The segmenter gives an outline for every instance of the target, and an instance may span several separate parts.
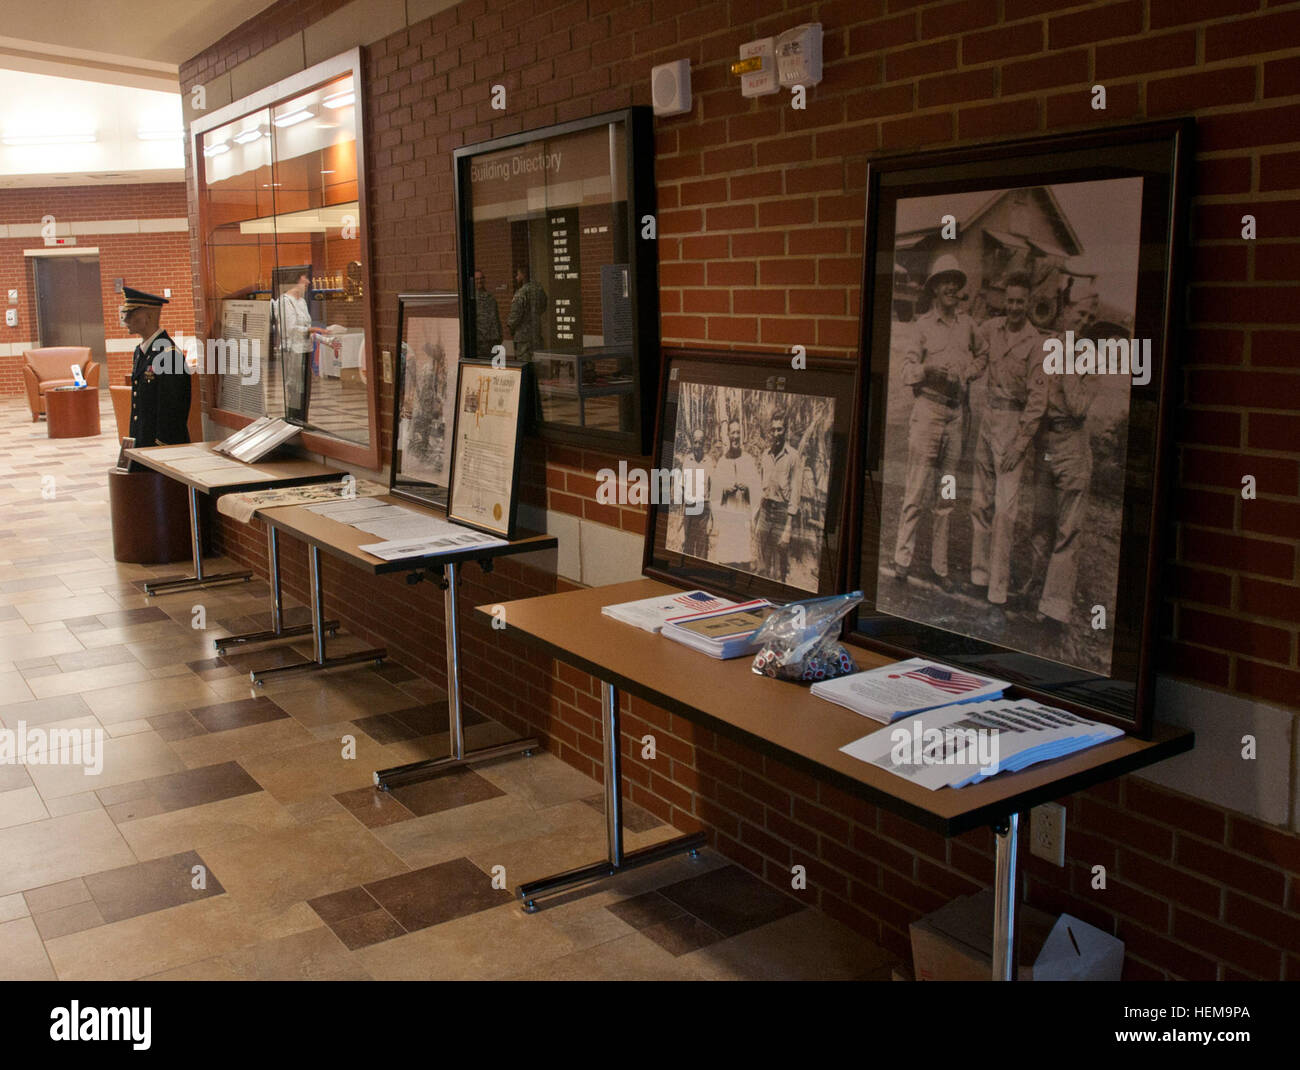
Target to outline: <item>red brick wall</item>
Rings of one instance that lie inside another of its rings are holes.
[[[185,231],[153,234],[79,234],[77,247],[99,247],[101,294],[106,339],[123,339],[131,337],[118,321],[121,296],[114,291],[115,277],[146,291],[161,294],[164,287],[172,287],[172,298],[163,311],[162,325],[174,335],[179,331],[192,336],[194,325],[189,235]],[[182,218],[187,214],[184,182],[151,184],[56,188],[20,188],[0,190],[0,225],[40,223],[44,215],[53,215],[59,224],[95,220]],[[0,298],[10,288],[20,289],[17,328],[0,327],[0,342],[12,340],[39,342],[33,261],[23,256],[23,249],[43,247],[40,237],[0,238]],[[21,376],[22,356],[0,357],[0,397],[21,396],[24,392]],[[107,369],[110,381],[118,384],[130,370],[131,353],[109,353]]]
[[[1178,480],[1160,662],[1163,672],[1293,708],[1300,693],[1297,534],[1300,530],[1300,372],[1293,347],[1300,324],[1300,156],[1290,147],[1300,126],[1300,5],[1249,0],[1137,0],[1002,0],[701,3],[697,0],[469,0],[366,49],[371,265],[381,348],[393,348],[398,291],[456,286],[451,151],[458,146],[630,104],[648,104],[650,66],[688,56],[697,100],[691,115],[656,122],[662,336],[666,344],[775,349],[802,342],[813,350],[856,360],[866,163],[875,154],[1182,114],[1199,117],[1188,345],[1179,384]],[[1071,797],[1065,870],[1026,858],[1028,901],[1089,919],[1126,939],[1129,977],[1300,977],[1300,837],[1130,779]],[[946,841],[638,701],[629,708],[624,745],[629,798],[683,829],[707,828],[716,849],[787,889],[791,864],[808,866],[808,899],[907,958],[907,922],[992,878],[992,836],[986,831]],[[514,727],[542,733],[563,760],[599,777],[599,702],[592,680],[466,618],[464,686],[470,703]],[[325,581],[332,612],[423,674],[442,682],[441,607],[435,591],[390,580],[363,583],[329,564]],[[783,96],[744,101],[725,69],[741,43],[813,19],[825,26],[825,79],[800,113]],[[540,445],[525,472],[525,497],[560,511],[641,532],[642,510],[597,505],[592,474],[612,458]],[[181,69],[185,87],[246,59],[326,12],[306,0],[283,0]],[[463,607],[556,589],[555,578],[505,563],[487,577],[468,567]],[[221,534],[237,557],[259,560],[261,533],[227,525]],[[290,591],[305,596],[300,547],[290,551]],[[631,741],[654,732],[661,757],[645,763]],[[1108,866],[1108,890],[1092,892],[1088,878],[1093,864]],[[492,84],[507,86],[509,107],[503,115],[488,104]],[[1257,216],[1259,240],[1240,241],[1241,215]],[[1258,499],[1240,499],[1241,475],[1258,477]],[[1107,86],[1108,110],[1092,112],[1090,88]],[[391,440],[391,397],[384,397],[384,446]]]

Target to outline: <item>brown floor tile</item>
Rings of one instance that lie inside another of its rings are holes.
[[[237,762],[232,761],[187,770],[162,776],[150,778],[145,782],[162,807],[161,812],[167,812],[256,792],[263,789]]]
[[[306,663],[310,659],[289,647],[279,647],[244,653],[233,653],[224,655],[226,661],[240,672],[246,673],[252,671]]]
[[[416,815],[391,794],[371,787],[358,789],[338,794],[333,797],[368,828],[374,828],[410,819]]]
[[[654,891],[651,891],[607,906],[606,909],[625,923],[639,930],[682,916],[686,913],[682,907]]]
[[[207,871],[205,888],[194,889],[193,866],[207,866],[197,852],[188,852],[86,876],[84,881],[106,922],[115,922],[221,894],[225,891],[214,873]]]
[[[89,929],[104,924],[104,919],[95,903],[88,901],[33,915],[33,920],[43,940],[48,940]]]
[[[165,611],[155,606],[101,613],[96,616],[104,627],[115,628],[161,620],[169,619]]]
[[[206,729],[187,711],[175,711],[175,712],[157,715],[146,718],[147,721],[162,740],[168,742],[208,733]]]
[[[257,697],[212,705],[189,710],[190,715],[209,732],[219,732],[286,718],[287,714],[271,698]]]
[[[698,919],[686,914],[681,915],[647,927],[641,930],[642,935],[650,939],[673,955],[678,956],[691,952],[718,942],[723,938],[719,932]]]
[[[55,655],[54,659],[59,671],[66,673],[105,666],[121,664],[128,664],[136,662],[134,655],[123,644],[105,647],[93,648],[88,650]]]
[[[240,671],[226,662],[223,657],[186,662],[186,667],[201,679],[206,681],[216,679],[221,679],[241,675]]]
[[[64,620],[65,627],[74,634],[104,630],[104,626],[96,616],[87,616],[67,619]]]
[[[623,800],[621,811],[622,826],[626,830],[634,832],[648,832],[665,824],[647,810]],[[580,800],[603,815],[605,811],[605,804],[604,795],[586,799]]]
[[[400,683],[418,679],[417,675],[400,663],[386,660],[383,664],[369,667],[370,672],[391,683]]]
[[[363,887],[355,887],[309,900],[308,904],[322,919],[328,925],[380,909],[377,903]]]
[[[448,711],[446,700],[439,701],[392,711],[390,715],[415,731],[417,737],[448,731],[449,727]],[[486,718],[467,708],[462,707],[462,722],[466,726],[484,723]]]
[[[376,742],[383,745],[405,741],[419,737],[420,733],[415,729],[400,721],[390,714],[382,714],[351,721],[353,725],[368,735]]]
[[[47,912],[84,902],[90,901],[90,893],[81,877],[26,891],[23,895],[30,913]]]
[[[462,858],[367,884],[366,889],[397,921],[406,931],[411,932],[496,906],[513,898],[508,890],[491,888],[491,878],[467,859]]]
[[[421,782],[395,788],[391,793],[396,800],[417,816],[439,812],[501,796],[504,792],[470,769],[459,769]]]
[[[404,935],[406,930],[383,909],[377,909],[371,912],[340,921],[331,926],[332,930],[350,951],[380,943]]]
[[[660,894],[678,904],[688,912],[725,936],[734,936],[803,909],[802,905],[770,888],[757,878],[734,866],[727,866],[659,889]]]
[[[152,797],[152,792],[145,781],[135,781],[127,783],[108,787],[97,790],[96,794],[101,804],[106,808],[123,802]]]

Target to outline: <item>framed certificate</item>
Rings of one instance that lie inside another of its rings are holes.
[[[512,540],[514,535],[520,453],[526,368],[522,363],[502,364],[462,362],[458,369],[447,519]]]

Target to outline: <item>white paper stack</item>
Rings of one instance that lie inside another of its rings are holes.
[[[694,590],[670,595],[601,607],[602,614],[652,633],[659,633],[664,622],[671,617],[711,610],[733,609],[737,604],[729,600],[713,596],[702,590]]]
[[[984,700],[1001,696],[1010,685],[1007,681],[958,670],[921,658],[913,658],[870,670],[815,683],[810,690],[813,695],[838,704],[882,723],[889,723],[900,717],[955,703]]]
[[[1069,712],[1030,701],[998,700],[955,705],[927,711],[840,748],[844,753],[899,775],[919,786],[934,790],[944,787],[960,788],[1005,771],[1016,771],[1079,751],[1123,735],[1121,728],[1092,721]]]
[[[672,617],[665,621],[661,630],[661,635],[718,659],[727,659],[741,656],[755,649],[754,634],[774,608],[766,599],[757,599],[728,608],[711,610]]]

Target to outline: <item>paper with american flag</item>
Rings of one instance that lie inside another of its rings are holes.
[[[902,673],[903,677],[916,680],[950,694],[963,694],[984,686],[989,683],[989,679],[962,673],[936,665],[925,665],[919,668]]]
[[[965,672],[923,658],[913,658],[813,685],[813,694],[883,723],[889,723],[897,718],[957,702],[965,702],[999,697],[1011,685],[1006,681]]]

